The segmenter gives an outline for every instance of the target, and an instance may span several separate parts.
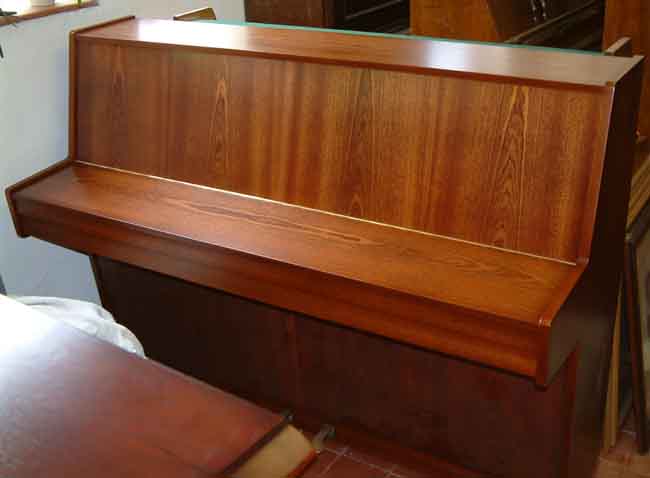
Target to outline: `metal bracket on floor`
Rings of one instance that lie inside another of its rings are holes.
[[[314,448],[317,454],[319,454],[323,452],[325,448],[325,441],[334,437],[335,435],[335,428],[331,425],[326,424],[321,427],[319,432],[315,435],[312,441],[312,445]]]

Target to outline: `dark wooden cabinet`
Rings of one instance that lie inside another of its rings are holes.
[[[283,24],[355,30],[393,32],[408,28],[409,18],[409,0],[305,0],[301,1],[291,0],[246,0],[246,20],[251,22]]]
[[[328,26],[332,23],[331,13],[325,4],[330,2],[326,0],[246,0],[245,4],[246,14],[246,20],[252,22],[312,26],[319,27]]]
[[[605,4],[603,0],[411,0],[411,29],[414,34],[427,36],[479,41],[502,42],[565,48],[600,50],[603,31]]]

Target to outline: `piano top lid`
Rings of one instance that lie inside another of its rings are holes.
[[[124,21],[86,30],[77,34],[77,38],[115,43],[144,43],[162,46],[173,46],[216,50],[225,54],[253,56],[321,63],[329,63],[425,73],[441,73],[499,79],[514,79],[532,82],[553,83],[588,86],[606,86],[614,84],[643,57],[625,58],[585,54],[563,50],[553,51],[545,49],[439,40],[409,39],[301,29],[285,29],[148,19],[130,19]]]
[[[463,42],[368,35],[358,35],[333,31],[315,31],[289,28],[285,29],[162,20],[144,19],[129,19],[123,21],[82,31],[75,36],[81,40],[105,41],[112,43],[141,43],[163,47],[181,47],[215,50],[224,54],[261,57],[415,72],[420,73],[433,73],[498,80],[523,80],[524,82],[562,84],[598,87],[611,86],[621,79],[623,75],[644,58],[639,56],[627,58],[588,54],[570,51]]]

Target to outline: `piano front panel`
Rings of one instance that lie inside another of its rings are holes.
[[[541,388],[525,378],[344,327],[214,290],[197,286],[177,279],[103,258],[95,258],[94,263],[104,305],[144,343],[149,357],[265,406],[294,412],[300,423],[331,423],[337,426],[337,437],[348,428],[363,431],[383,440],[391,440],[450,463],[460,463],[482,476],[545,478],[561,476],[560,469],[568,453],[569,425],[564,418],[571,401],[571,382],[576,371],[566,365],[547,388]]]
[[[368,69],[223,55],[189,50],[148,49],[102,44],[80,43],[78,124],[85,130],[79,138],[78,156],[80,160],[267,198],[331,212],[570,261],[577,259],[581,220],[591,178],[600,171],[590,171],[591,159],[603,154],[609,110],[608,93],[576,88],[560,89]]]

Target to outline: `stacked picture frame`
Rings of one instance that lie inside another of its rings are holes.
[[[646,141],[640,140],[634,174],[632,181],[626,234],[624,248],[624,267],[618,311],[613,338],[608,397],[605,418],[604,447],[606,449],[616,444],[618,434],[631,410],[633,410],[636,441],[639,453],[646,454],[650,447],[650,435],[648,431],[647,388],[650,383],[650,160],[650,152]]]

